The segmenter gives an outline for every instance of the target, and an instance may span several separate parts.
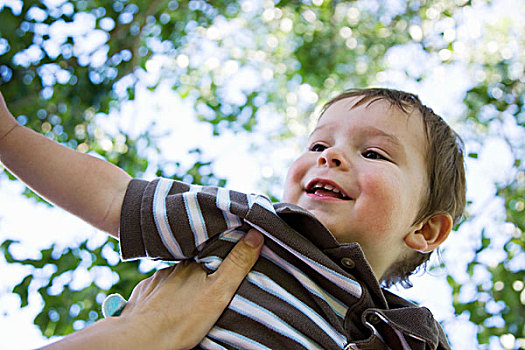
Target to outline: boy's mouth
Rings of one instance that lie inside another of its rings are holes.
[[[351,198],[346,195],[336,184],[327,180],[323,180],[315,179],[310,181],[306,188],[306,192],[309,194],[313,194],[320,197],[330,197],[345,200],[351,200]]]

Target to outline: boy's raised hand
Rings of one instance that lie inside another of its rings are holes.
[[[105,161],[74,150],[59,144],[32,130],[20,125],[9,111],[3,98],[0,93],[0,161],[9,171],[50,202],[68,211],[100,229],[118,238],[120,215],[120,209],[126,189],[131,177],[121,169]]]

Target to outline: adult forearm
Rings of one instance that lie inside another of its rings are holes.
[[[165,340],[157,329],[151,329],[147,323],[123,318],[114,318],[103,319],[84,329],[69,335],[56,342],[41,348],[41,350],[67,350],[71,349],[80,350],[84,349],[89,350],[95,349],[100,350],[119,350],[142,349],[177,349],[176,345],[168,347]]]
[[[157,271],[154,275],[140,282],[134,289],[121,315],[104,319],[87,328],[67,336],[55,343],[41,349],[47,350],[92,349],[100,350],[139,349],[168,349],[173,350],[193,348],[198,345],[210,330],[228,305],[245,277],[256,262],[265,240],[261,233],[252,229],[238,242],[219,267],[217,271],[208,275],[197,263],[186,261],[174,266]]]
[[[15,175],[43,197],[51,202],[80,217],[96,227],[114,235],[118,233],[120,211],[120,207],[130,176],[117,167],[105,161],[73,150],[59,144],[23,126],[18,125],[10,127],[0,140],[0,161]]]

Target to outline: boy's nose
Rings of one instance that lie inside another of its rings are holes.
[[[319,156],[317,162],[319,166],[337,167],[346,169],[348,167],[347,162],[343,155],[341,151],[333,147],[329,147],[324,150]]]

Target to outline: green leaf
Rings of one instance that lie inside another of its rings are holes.
[[[27,306],[28,305],[29,287],[30,283],[34,280],[32,275],[28,275],[17,285],[13,288],[13,293],[17,294],[20,296],[21,302],[21,307]]]

